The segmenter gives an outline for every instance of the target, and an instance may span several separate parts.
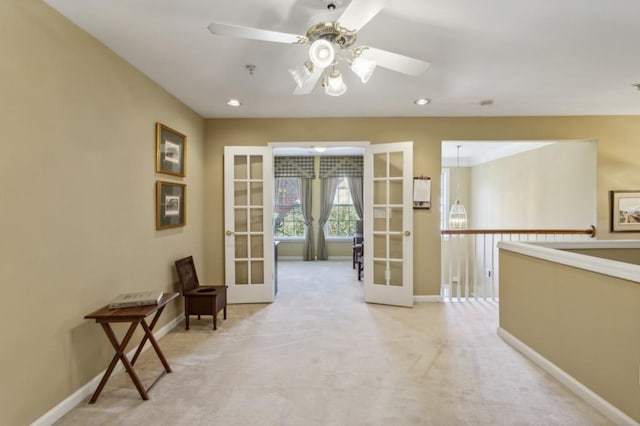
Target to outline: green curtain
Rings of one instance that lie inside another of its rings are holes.
[[[328,260],[328,251],[326,245],[324,227],[330,215],[333,205],[336,191],[340,178],[323,178],[321,181],[321,210],[318,227],[318,239],[317,260]]]
[[[301,211],[304,219],[305,227],[305,236],[303,250],[303,260],[307,261],[311,260],[315,260],[315,256],[313,244],[313,229],[312,224],[314,219],[311,214],[312,212],[312,183],[313,179],[307,178],[299,178],[299,186],[301,205]]]
[[[364,219],[363,218],[363,181],[362,177],[348,177],[347,179],[349,185],[354,208],[360,220]]]

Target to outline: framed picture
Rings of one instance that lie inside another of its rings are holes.
[[[186,185],[177,183],[161,181],[156,181],[156,229],[158,230],[183,226],[186,224]]]
[[[413,209],[430,209],[431,205],[431,179],[428,177],[421,176],[419,177],[414,177],[413,182]]]
[[[611,211],[610,215],[611,221],[611,232],[640,232],[640,190],[626,190],[624,191],[610,191],[610,201]]]
[[[156,123],[156,172],[172,175],[186,177],[186,147],[187,139],[185,135],[170,128],[160,123]]]

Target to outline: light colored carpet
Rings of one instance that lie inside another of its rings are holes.
[[[139,425],[463,425],[607,425],[606,419],[496,336],[498,321],[497,304],[492,302],[424,303],[410,309],[363,303],[362,287],[349,261],[311,262],[280,261],[280,286],[276,301],[269,305],[229,305],[227,321],[220,320],[218,331],[211,330],[210,318],[192,319],[190,332],[180,325],[159,342],[174,372],[164,376],[151,391],[149,401],[142,401],[125,372],[112,377],[95,404],[81,403],[57,423],[61,425]],[[162,368],[153,351],[145,352],[136,367],[144,384],[148,384]]]

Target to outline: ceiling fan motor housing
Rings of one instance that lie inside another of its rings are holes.
[[[324,39],[333,43],[338,44],[342,49],[351,46],[356,40],[356,33],[343,28],[336,22],[321,22],[309,28],[306,35],[310,42],[313,42],[319,39]]]

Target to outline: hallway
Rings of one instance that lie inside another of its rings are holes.
[[[279,263],[279,294],[272,305],[230,305],[227,321],[220,321],[218,331],[211,331],[210,319],[192,320],[189,333],[180,325],[159,342],[174,372],[164,377],[151,392],[149,401],[143,402],[128,378],[121,372],[109,382],[95,405],[83,402],[59,421],[60,425],[112,424],[213,425],[608,425],[608,421],[496,336],[498,309],[494,302],[418,304],[412,309],[362,303],[362,287],[351,268],[351,261],[301,262],[284,260]],[[160,367],[152,352],[146,351],[139,364],[143,384],[152,379]]]

